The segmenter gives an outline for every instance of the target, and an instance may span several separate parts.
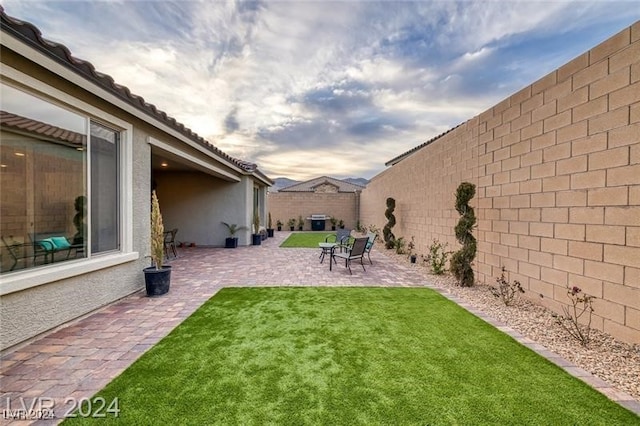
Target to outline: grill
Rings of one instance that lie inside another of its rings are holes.
[[[314,231],[324,231],[325,229],[325,221],[330,218],[329,217],[323,214],[312,214],[310,218],[308,218],[311,222],[311,229]]]

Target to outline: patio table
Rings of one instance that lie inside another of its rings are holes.
[[[331,253],[335,246],[337,246],[337,243],[334,243],[322,242],[318,244],[321,249],[320,258],[320,263],[323,263],[324,258],[326,254],[330,254],[330,262],[331,260]]]

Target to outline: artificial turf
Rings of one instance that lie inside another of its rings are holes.
[[[279,424],[302,425],[408,424],[435,425],[555,425],[638,424],[639,418],[572,376],[433,291],[423,288],[306,288],[276,287],[268,288],[224,288],[98,394],[107,401],[119,400],[119,418],[100,419],[124,424],[247,425]]]
[[[292,233],[286,240],[281,243],[280,247],[293,248],[318,248],[318,243],[325,242],[326,237],[329,235],[334,235],[335,237],[335,232],[318,232],[310,232]],[[335,242],[335,239],[330,239],[331,242]]]

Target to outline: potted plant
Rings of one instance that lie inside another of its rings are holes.
[[[335,217],[331,217],[330,220],[332,232],[336,230],[336,224],[337,226],[338,221]]]
[[[416,263],[417,257],[417,256],[413,251],[415,247],[414,236],[413,237],[412,235],[411,240],[408,244],[408,252],[411,264],[412,263]]]
[[[283,223],[278,219],[276,223],[277,227],[277,230],[280,231],[282,230]]]
[[[288,221],[288,225],[290,229],[290,231],[294,231],[296,220],[294,218],[290,218]]]
[[[338,226],[340,229],[344,229],[345,228],[345,224],[343,220],[341,218],[338,222]]]
[[[255,245],[261,245],[262,237],[260,233],[260,219],[258,211],[256,210],[254,214],[253,221],[254,232],[252,235],[252,244]]]
[[[228,229],[229,235],[225,240],[225,248],[237,248],[238,244],[238,238],[234,235],[241,230],[248,228],[244,226],[239,226],[236,224],[229,224],[225,222],[220,222]]]
[[[171,266],[163,265],[164,255],[164,229],[157,196],[155,190],[152,193],[151,226],[150,246],[151,250],[150,255],[152,262],[152,266],[144,268],[146,291],[148,296],[157,296],[165,294],[169,291],[170,284]]]
[[[304,221],[301,215],[298,217],[298,221],[297,223],[299,232],[300,231],[302,231],[304,226]]]
[[[273,237],[274,235],[274,230],[272,226],[272,217],[270,211],[268,214],[268,224],[267,233],[269,238]]]

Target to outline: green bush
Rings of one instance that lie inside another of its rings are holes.
[[[435,238],[429,248],[429,252],[428,261],[430,265],[432,273],[437,275],[441,275],[445,272],[447,259],[451,252],[446,251],[448,243],[443,244],[436,239]]]
[[[395,207],[395,199],[389,197],[386,201],[387,208],[385,212],[385,216],[388,220],[387,224],[383,227],[383,236],[385,243],[385,248],[390,249],[395,248],[395,235],[392,233],[391,229],[395,226],[396,222],[395,216],[393,214]]]
[[[469,205],[469,201],[475,196],[475,185],[468,182],[462,182],[457,189],[455,207],[461,217],[458,223],[455,227],[455,236],[462,246],[461,249],[454,253],[451,259],[451,271],[458,281],[461,286],[473,286],[474,282],[474,274],[472,264],[477,252],[477,242],[472,233],[476,223],[476,219],[474,209]]]

